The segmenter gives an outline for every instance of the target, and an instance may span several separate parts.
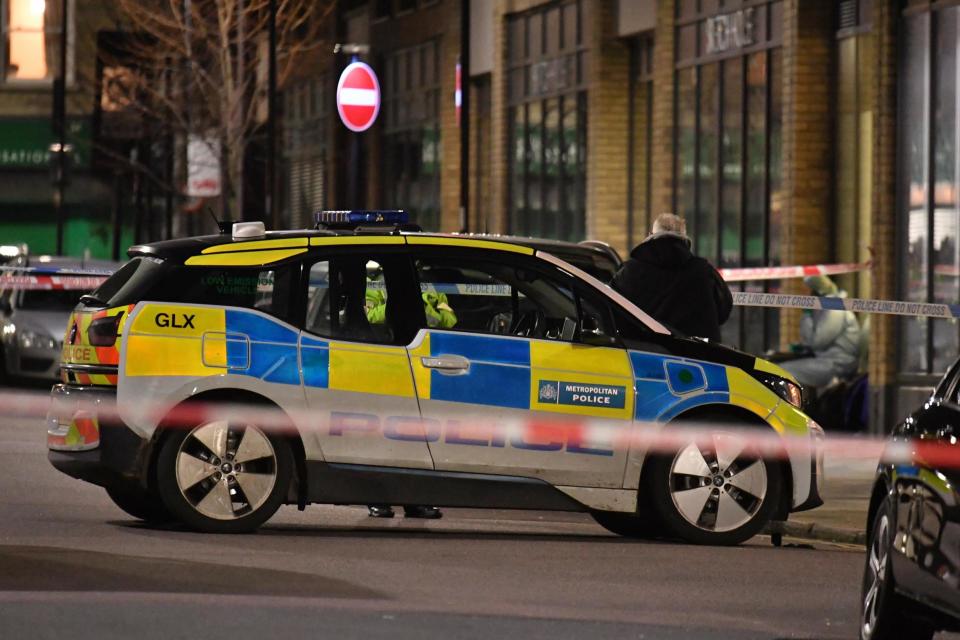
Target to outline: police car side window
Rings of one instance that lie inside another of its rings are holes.
[[[514,264],[480,260],[453,260],[445,258],[421,258],[415,262],[427,327],[439,329],[571,341],[578,335],[578,300],[571,289],[535,270]]]
[[[395,337],[390,314],[392,306],[388,307],[387,275],[381,262],[372,256],[354,255],[343,255],[312,263],[309,271],[305,330],[320,336],[343,340],[392,344]]]

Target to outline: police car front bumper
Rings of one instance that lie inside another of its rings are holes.
[[[808,428],[811,435],[812,444],[810,490],[807,499],[793,508],[794,512],[804,511],[813,509],[823,504],[821,489],[824,478],[824,452],[825,432],[819,424],[811,419],[808,422]]]
[[[133,481],[143,483],[145,463],[149,458],[149,442],[137,435],[115,417],[115,389],[58,384],[51,390],[51,403],[46,422],[47,426],[48,459],[55,468],[72,477],[105,487]]]

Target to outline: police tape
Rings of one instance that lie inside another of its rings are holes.
[[[138,400],[136,414],[148,417],[163,430],[186,429],[217,422],[242,428],[250,425],[282,437],[308,438],[322,446],[325,438],[344,438],[356,443],[358,456],[363,452],[364,437],[398,442],[516,449],[535,452],[607,457],[626,452],[639,455],[674,455],[694,445],[704,452],[737,457],[739,453],[767,459],[807,459],[856,460],[941,468],[960,468],[960,445],[954,440],[890,440],[885,437],[824,433],[818,428],[791,434],[730,422],[663,422],[590,419],[562,416],[552,419],[539,416],[526,419],[491,419],[489,415],[467,414],[453,418],[444,418],[283,408],[274,405],[188,401],[173,407],[160,402],[145,404]],[[98,401],[52,400],[47,394],[0,390],[0,411],[8,418],[23,418],[46,422],[49,448],[63,450],[97,448],[101,430],[123,424],[123,409],[99,394]],[[65,432],[76,426],[94,440],[77,447],[70,445]]]
[[[87,267],[66,267],[44,266],[41,262],[41,266],[28,266],[0,265],[0,273],[7,272],[12,272],[20,274],[64,275],[82,275],[107,277],[113,274],[116,270],[110,269]]]
[[[105,281],[107,277],[97,276],[67,275],[60,276],[54,275],[0,275],[0,291],[5,290],[62,290],[91,291],[97,288]]]
[[[926,317],[947,319],[960,317],[960,304],[949,304],[869,299],[831,297],[746,292],[733,292],[733,305],[740,306],[799,309],[806,310],[842,311],[915,317]]]
[[[816,265],[775,266],[761,267],[739,268],[728,268],[718,270],[726,282],[737,282],[788,279],[820,275],[838,275],[861,272],[870,269],[872,263],[868,261],[863,263],[843,263]]]

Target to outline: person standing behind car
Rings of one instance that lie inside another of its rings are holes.
[[[632,250],[629,258],[622,266],[611,282],[612,287],[657,320],[689,336],[700,337],[719,342],[721,338],[720,327],[729,318],[732,308],[732,294],[720,274],[707,260],[692,253],[690,239],[686,234],[686,224],[682,217],[668,213],[662,213],[654,221],[650,235]]]

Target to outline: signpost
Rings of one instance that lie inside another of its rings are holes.
[[[376,75],[370,66],[363,62],[355,61],[347,65],[339,79],[336,96],[337,107],[341,120],[346,127],[352,131],[358,133],[365,131],[373,125],[379,112],[381,99],[380,88]]]

